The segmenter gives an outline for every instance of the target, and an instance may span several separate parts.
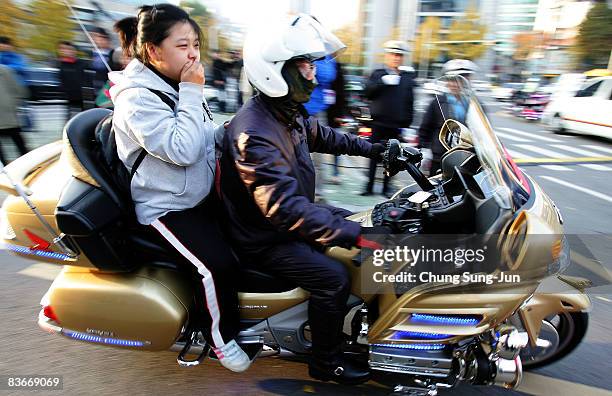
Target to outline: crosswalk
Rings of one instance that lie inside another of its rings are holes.
[[[591,141],[574,136],[560,135],[555,135],[544,129],[533,131],[529,131],[506,127],[496,127],[495,132],[506,148],[509,154],[520,164],[533,163],[544,169],[557,172],[570,172],[585,169],[601,172],[612,172],[612,144],[604,141],[595,144]]]

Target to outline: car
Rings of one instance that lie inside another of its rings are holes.
[[[562,97],[553,102],[548,106],[554,106],[555,112],[548,120],[548,124],[551,129],[556,132],[561,132],[568,130],[581,134],[600,136],[605,138],[612,139],[612,77],[603,77],[586,81],[582,87],[574,96]]]
[[[26,82],[30,91],[30,100],[33,101],[60,100],[64,100],[64,95],[61,89],[59,77],[59,69],[48,67],[31,67],[26,70],[27,73]]]
[[[552,118],[559,110],[558,108],[567,98],[572,97],[581,89],[587,79],[586,75],[579,73],[568,73],[566,74],[562,74],[554,84],[555,87],[550,98],[550,102],[546,107],[542,116],[542,120],[545,124],[549,124],[551,122]]]

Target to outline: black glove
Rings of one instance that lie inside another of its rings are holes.
[[[370,158],[374,159],[378,161],[382,161],[383,157],[383,154],[386,148],[382,143],[373,143],[372,146],[370,154]]]

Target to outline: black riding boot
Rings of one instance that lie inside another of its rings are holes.
[[[334,381],[341,384],[354,385],[366,382],[370,376],[369,370],[345,358],[342,353],[341,349],[342,337],[341,333],[344,319],[344,312],[337,312],[323,311],[314,307],[311,305],[309,309],[309,321],[311,329],[312,339],[312,356],[309,366],[309,374],[312,378],[324,381]]]

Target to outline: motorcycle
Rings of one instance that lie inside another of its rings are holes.
[[[548,103],[550,99],[550,95],[542,93],[534,93],[529,96],[529,98],[525,99],[523,107],[519,114],[520,117],[528,121],[537,121],[541,119],[545,108]]]
[[[501,249],[502,257],[492,268],[476,268],[476,275],[523,272],[531,275],[520,283],[489,284],[470,279],[453,282],[446,278],[397,288],[394,283],[372,283],[375,277],[397,275],[414,267],[414,258],[376,265],[376,251],[329,247],[325,254],[345,264],[353,281],[343,329],[344,349],[365,362],[384,381],[389,377],[397,392],[430,395],[463,382],[517,388],[524,370],[549,364],[572,352],[586,333],[590,303],[579,280],[561,275],[569,263],[568,245],[563,235],[563,220],[556,206],[537,183],[518,168],[493,132],[492,126],[466,82],[460,93],[469,105],[464,124],[448,118],[438,135],[446,150],[441,162],[442,172],[428,178],[418,168],[423,156],[418,149],[390,140],[383,158],[387,173],[408,172],[415,181],[372,209],[348,217],[364,226],[387,225],[392,237],[411,239],[426,235],[457,234],[485,236]],[[179,264],[180,259],[149,231],[123,219],[121,214],[130,203],[122,202],[114,188],[108,171],[96,155],[94,133],[97,123],[108,111],[96,108],[76,115],[65,127],[65,139],[39,148],[6,165],[0,188],[10,194],[1,207],[1,237],[7,249],[18,256],[64,266],[43,297],[37,323],[43,330],[81,342],[141,351],[176,351],[179,366],[195,367],[212,354],[197,319],[197,281]],[[238,341],[252,359],[291,354],[308,357],[311,345],[308,318],[308,292],[257,268],[256,263],[243,263],[244,268],[238,276],[241,325]],[[542,293],[539,287],[544,281],[558,289]]]

